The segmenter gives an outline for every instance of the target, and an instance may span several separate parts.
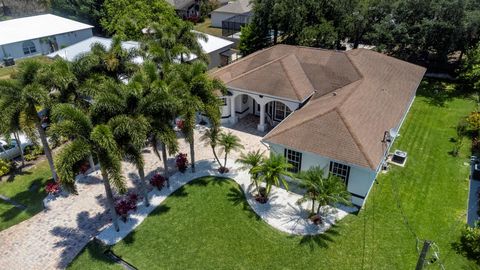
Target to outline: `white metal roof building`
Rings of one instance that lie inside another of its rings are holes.
[[[54,57],[59,56],[66,60],[71,61],[82,54],[90,52],[91,48],[95,43],[99,43],[107,48],[111,47],[112,39],[99,37],[92,37],[78,43],[49,54],[48,57]],[[233,46],[233,42],[221,38],[206,34],[208,41],[199,40],[199,42],[202,47],[204,52],[209,55],[210,59],[209,69],[221,65],[221,53],[228,50]],[[139,48],[140,44],[134,41],[122,42],[122,47],[125,49]],[[196,59],[196,55],[192,55],[187,59],[192,60]],[[135,59],[135,62],[141,62],[143,59]]]
[[[0,22],[0,58],[12,57],[17,58],[29,57],[34,55],[47,54],[57,50],[61,48],[66,47],[92,36],[92,30],[93,26],[50,14],[41,15],[22,18],[9,20]]]

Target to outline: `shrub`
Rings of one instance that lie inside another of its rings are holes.
[[[138,195],[134,193],[130,193],[126,195],[119,198],[115,201],[115,209],[116,213],[120,216],[123,221],[126,222],[129,212],[134,211],[136,211],[137,207],[137,203],[139,199]]]
[[[50,194],[58,194],[56,193],[60,192],[60,187],[59,183],[52,181],[48,182],[47,181],[45,188],[46,192]]]
[[[36,156],[32,154],[28,154],[24,155],[25,162],[26,161],[31,161],[36,160],[38,156]]]
[[[176,166],[180,172],[184,173],[185,172],[187,168],[189,163],[187,158],[187,154],[181,153],[179,153],[176,157]]]
[[[0,159],[0,176],[6,175],[7,174],[11,171],[12,167],[12,163],[11,162],[6,160]]]
[[[161,174],[157,173],[150,179],[150,184],[154,187],[155,187],[159,190],[161,190],[165,185],[166,179]]]
[[[38,157],[39,156],[44,154],[44,152],[43,147],[42,147],[38,145],[30,145],[24,148],[24,157],[26,161],[32,161],[37,159]]]
[[[468,226],[465,226],[461,233],[459,242],[453,244],[453,245],[457,252],[461,254],[470,260],[474,261],[478,264],[480,264],[480,224],[477,223],[476,227],[472,228]]]
[[[472,111],[474,112],[471,112],[469,116],[468,116],[466,120],[471,129],[476,131],[480,129],[480,112],[476,111]]]

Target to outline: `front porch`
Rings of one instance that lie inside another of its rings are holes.
[[[265,134],[282,121],[291,113],[295,110],[299,108],[300,104],[296,102],[268,96],[238,91],[229,90],[228,95],[221,98],[223,102],[223,105],[221,109],[222,115],[222,124],[231,128],[249,132],[253,134]]]

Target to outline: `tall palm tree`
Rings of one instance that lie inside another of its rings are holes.
[[[70,104],[57,104],[52,111],[52,117],[55,123],[51,126],[52,130],[65,136],[71,138],[71,142],[66,145],[57,156],[56,163],[61,182],[64,187],[71,192],[76,193],[75,178],[76,171],[74,166],[91,155],[96,156],[100,164],[100,168],[106,194],[107,203],[115,230],[119,232],[118,219],[115,210],[114,199],[112,185],[120,193],[124,193],[126,190],[125,180],[121,171],[121,152],[115,140],[114,135],[110,126],[103,124],[93,125],[91,120],[84,112]]]
[[[220,171],[223,172],[228,171],[227,166],[226,168],[227,162],[227,156],[233,151],[237,151],[243,149],[244,149],[244,147],[241,143],[241,141],[239,137],[230,132],[228,133],[221,133],[220,135],[219,144],[223,149],[225,155],[224,158],[224,162],[223,169],[221,166]]]
[[[306,193],[304,194],[303,198],[299,200],[299,203],[303,202],[307,200],[312,200],[312,205],[311,212],[318,214],[323,206],[339,203],[347,205],[351,205],[350,198],[351,196],[342,180],[338,177],[331,174],[326,174],[322,168],[315,166],[306,171],[300,172],[296,177],[299,182],[301,187],[306,189]],[[315,211],[315,202],[319,203],[318,204],[316,212]]]
[[[150,128],[147,120],[142,116],[133,117],[126,115],[120,115],[111,119],[108,123],[112,131],[114,137],[124,157],[129,161],[133,163],[137,168],[140,180],[141,190],[143,194],[145,204],[147,207],[150,205],[148,197],[148,191],[145,176],[144,166],[145,162],[142,153],[146,141],[149,128]]]
[[[182,129],[185,135],[187,141],[190,145],[191,169],[195,172],[194,132],[197,113],[204,113],[209,119],[212,126],[217,127],[220,125],[220,119],[221,115],[219,110],[220,102],[218,97],[215,91],[219,91],[225,93],[226,89],[222,82],[216,79],[211,79],[206,72],[207,70],[205,63],[196,60],[193,64],[178,64],[173,66],[167,79],[171,87],[175,90],[177,95],[181,101],[180,115],[184,121],[184,125]]]
[[[15,79],[4,80],[0,80],[0,111],[9,113],[1,116],[4,117],[9,117],[11,122],[23,115],[26,125],[34,125],[37,131],[45,153],[54,180],[58,181],[57,175],[54,164],[51,150],[49,145],[44,127],[42,127],[42,119],[39,115],[38,109],[50,107],[52,100],[50,99],[49,90],[45,86],[38,82],[38,75],[43,65],[42,63],[36,60],[26,60],[19,65]]]
[[[269,158],[264,160],[261,164],[251,169],[252,173],[257,174],[259,178],[259,180],[266,183],[266,189],[265,198],[269,198],[268,197],[271,191],[271,187],[274,185],[279,187],[281,183],[288,191],[288,184],[285,177],[293,178],[293,174],[288,170],[293,167],[282,155],[272,154]]]
[[[259,189],[259,184],[258,173],[256,173],[252,172],[253,168],[257,167],[263,162],[264,158],[264,152],[259,150],[253,151],[251,151],[247,153],[242,153],[238,159],[237,158],[236,163],[240,163],[242,165],[241,169],[248,169],[251,177],[251,181],[254,183],[256,191],[258,195]]]
[[[176,134],[174,130],[173,123],[179,111],[179,102],[177,98],[166,83],[160,78],[160,71],[154,63],[150,62],[145,62],[141,68],[132,78],[129,83],[129,87],[133,93],[137,93],[137,113],[140,113],[148,119],[151,128],[149,134],[153,148],[160,160],[163,159],[164,167],[164,173],[167,180],[169,175],[167,157],[167,152],[172,155],[178,152],[178,143]],[[160,157],[159,152],[158,145],[161,145],[162,157]]]

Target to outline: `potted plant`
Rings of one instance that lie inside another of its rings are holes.
[[[161,174],[157,173],[150,179],[150,184],[154,187],[155,187],[159,190],[161,190],[165,185],[166,179]]]
[[[130,193],[117,199],[115,202],[115,210],[118,216],[125,222],[127,221],[128,215],[131,211],[136,211],[137,207],[137,203],[139,199],[138,195],[134,193]]]
[[[187,158],[187,154],[181,153],[179,153],[176,157],[176,166],[180,172],[184,173],[186,170],[188,166],[188,162],[189,163]]]

